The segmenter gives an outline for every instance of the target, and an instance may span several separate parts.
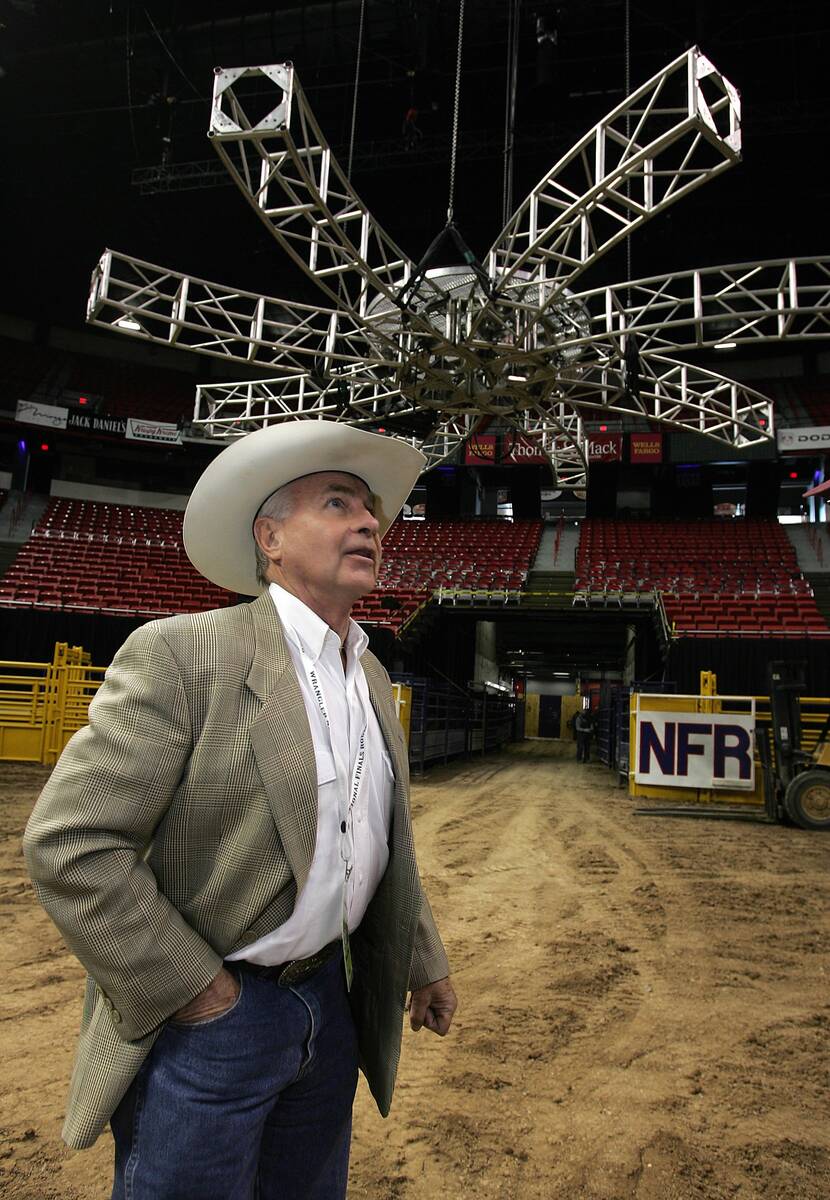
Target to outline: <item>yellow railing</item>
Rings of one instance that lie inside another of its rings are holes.
[[[0,760],[54,764],[71,736],[87,723],[89,705],[102,681],[106,668],[91,666],[89,653],[81,647],[71,647],[64,643],[57,643],[52,663],[0,661]]]

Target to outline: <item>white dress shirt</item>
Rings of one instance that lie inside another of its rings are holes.
[[[345,674],[341,656],[342,640],[325,622],[295,596],[272,582],[269,589],[280,617],[310,725],[316,763],[318,812],[315,848],[307,882],[298,895],[292,915],[281,926],[229,957],[269,966],[310,956],[341,935],[345,896],[346,917],[350,933],[357,928],[386,869],[394,784],[392,763],[370,699],[360,658],[369,643],[366,633],[351,619],[347,636]],[[362,741],[365,748],[359,786],[354,785]],[[345,884],[347,865],[351,868]]]

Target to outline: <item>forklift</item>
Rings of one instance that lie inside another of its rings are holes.
[[[800,697],[806,690],[806,664],[802,662],[770,662],[768,670],[774,764],[771,760],[767,738],[766,752],[761,751],[768,791],[768,812],[771,807],[803,830],[830,830],[830,713],[824,723],[812,753],[801,750],[802,732]]]

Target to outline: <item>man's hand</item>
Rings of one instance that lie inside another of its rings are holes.
[[[445,978],[429,984],[412,992],[409,1005],[411,1030],[418,1031],[424,1026],[440,1036],[445,1036],[450,1027],[457,1005],[457,998],[449,978]]]
[[[224,966],[211,983],[184,1006],[173,1014],[172,1020],[182,1024],[199,1023],[220,1015],[231,1008],[239,995],[240,985],[232,974]]]

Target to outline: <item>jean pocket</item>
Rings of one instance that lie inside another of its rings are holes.
[[[244,980],[242,972],[234,972],[239,988],[237,996],[232,1004],[222,1012],[203,1020],[191,1021],[178,1021],[171,1017],[167,1024],[179,1031],[192,1030],[198,1030],[215,1026],[231,1017],[239,1007],[243,996],[244,988]]]

